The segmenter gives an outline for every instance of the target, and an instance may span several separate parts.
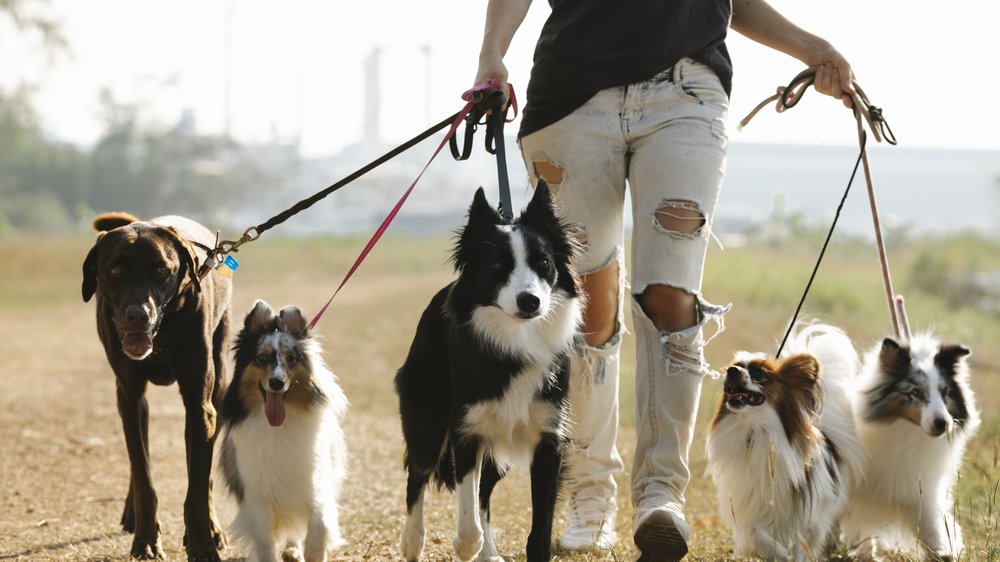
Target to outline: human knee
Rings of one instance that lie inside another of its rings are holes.
[[[619,287],[621,274],[619,262],[613,259],[608,265],[591,273],[581,276],[581,285],[587,297],[587,302],[583,316],[583,336],[586,343],[592,346],[600,346],[611,340],[618,328]]]
[[[668,332],[677,332],[695,325],[698,319],[697,312],[697,298],[693,292],[662,284],[651,284],[645,288],[637,298],[644,313],[651,320],[658,330]]]
[[[657,227],[669,235],[681,238],[700,236],[707,221],[704,212],[696,202],[685,200],[664,200],[654,212]]]

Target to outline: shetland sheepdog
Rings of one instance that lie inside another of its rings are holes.
[[[433,476],[438,485],[457,491],[457,533],[453,545],[459,560],[499,560],[490,526],[490,498],[494,487],[509,467],[518,466],[531,470],[532,525],[526,548],[528,562],[550,559],[553,512],[562,471],[563,452],[567,443],[567,403],[569,358],[581,321],[581,299],[571,261],[577,249],[569,230],[556,213],[549,189],[540,181],[525,211],[512,222],[505,221],[488,203],[480,187],[469,209],[467,225],[459,231],[452,258],[458,278],[438,292],[422,314],[407,358],[395,377],[405,444],[407,518],[399,544],[405,561],[419,560],[424,544],[423,507],[425,487]]]
[[[876,558],[878,550],[920,552],[935,559],[958,559],[963,547],[961,530],[954,518],[952,491],[966,446],[979,424],[979,414],[969,385],[968,348],[962,345],[945,344],[928,333],[915,336],[906,344],[888,338],[876,345],[865,355],[855,405],[855,412],[859,436],[870,457],[865,482],[852,494],[849,508],[841,524],[848,545],[857,547],[856,555],[863,559]]]
[[[769,359],[761,353],[738,352],[726,372],[723,394],[707,437],[708,469],[716,486],[720,515],[731,527],[738,557],[756,556],[766,560],[801,560],[821,558],[836,542],[836,522],[847,506],[846,492],[862,477],[864,454],[855,431],[848,386],[858,374],[858,357],[849,339],[837,328],[816,324],[797,331],[780,359]]]
[[[341,422],[348,404],[334,374],[325,366],[318,343],[308,333],[306,321],[298,308],[287,306],[277,313],[265,302],[258,299],[246,317],[235,344],[235,373],[223,400],[222,419],[224,434],[221,450],[221,472],[226,485],[239,504],[230,533],[252,551],[250,560],[273,561],[280,547],[282,560],[326,561],[328,551],[343,544],[338,521],[338,496],[346,473],[347,455]]]

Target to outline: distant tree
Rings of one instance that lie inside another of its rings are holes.
[[[142,118],[145,104],[138,102],[127,103],[116,100],[109,91],[100,94],[105,131],[90,155],[88,181],[91,190],[86,202],[97,211],[114,210],[127,211],[145,218],[163,214],[182,214],[217,224],[224,221],[233,207],[242,207],[244,201],[253,199],[252,194],[273,187],[279,180],[279,174],[264,169],[254,161],[244,147],[224,137],[200,135],[180,125],[170,127],[147,124]]]
[[[18,30],[25,32],[38,32],[47,52],[51,55],[68,49],[68,44],[62,34],[60,22],[54,17],[44,12],[50,4],[48,0],[0,0],[0,16],[6,16]]]

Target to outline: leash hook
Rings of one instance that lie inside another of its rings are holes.
[[[247,229],[240,238],[241,239],[235,241],[229,240],[224,240],[218,243],[216,250],[219,254],[223,255],[238,251],[243,244],[257,240],[261,235],[256,226],[252,226]]]

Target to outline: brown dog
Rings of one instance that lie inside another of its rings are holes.
[[[99,237],[83,263],[82,297],[87,302],[96,293],[97,327],[109,362],[117,378],[117,403],[122,422],[131,470],[130,484],[121,521],[124,530],[135,533],[130,554],[137,559],[163,558],[157,514],[157,496],[152,484],[148,446],[148,406],[145,394],[147,383],[167,385],[177,381],[185,408],[188,488],[184,504],[185,545],[189,560],[220,560],[218,551],[227,541],[216,518],[212,501],[211,471],[216,428],[216,413],[224,391],[230,312],[231,282],[214,271],[199,281],[198,269],[215,237],[199,223],[175,215],[144,221],[120,212],[99,215],[93,223]]]

